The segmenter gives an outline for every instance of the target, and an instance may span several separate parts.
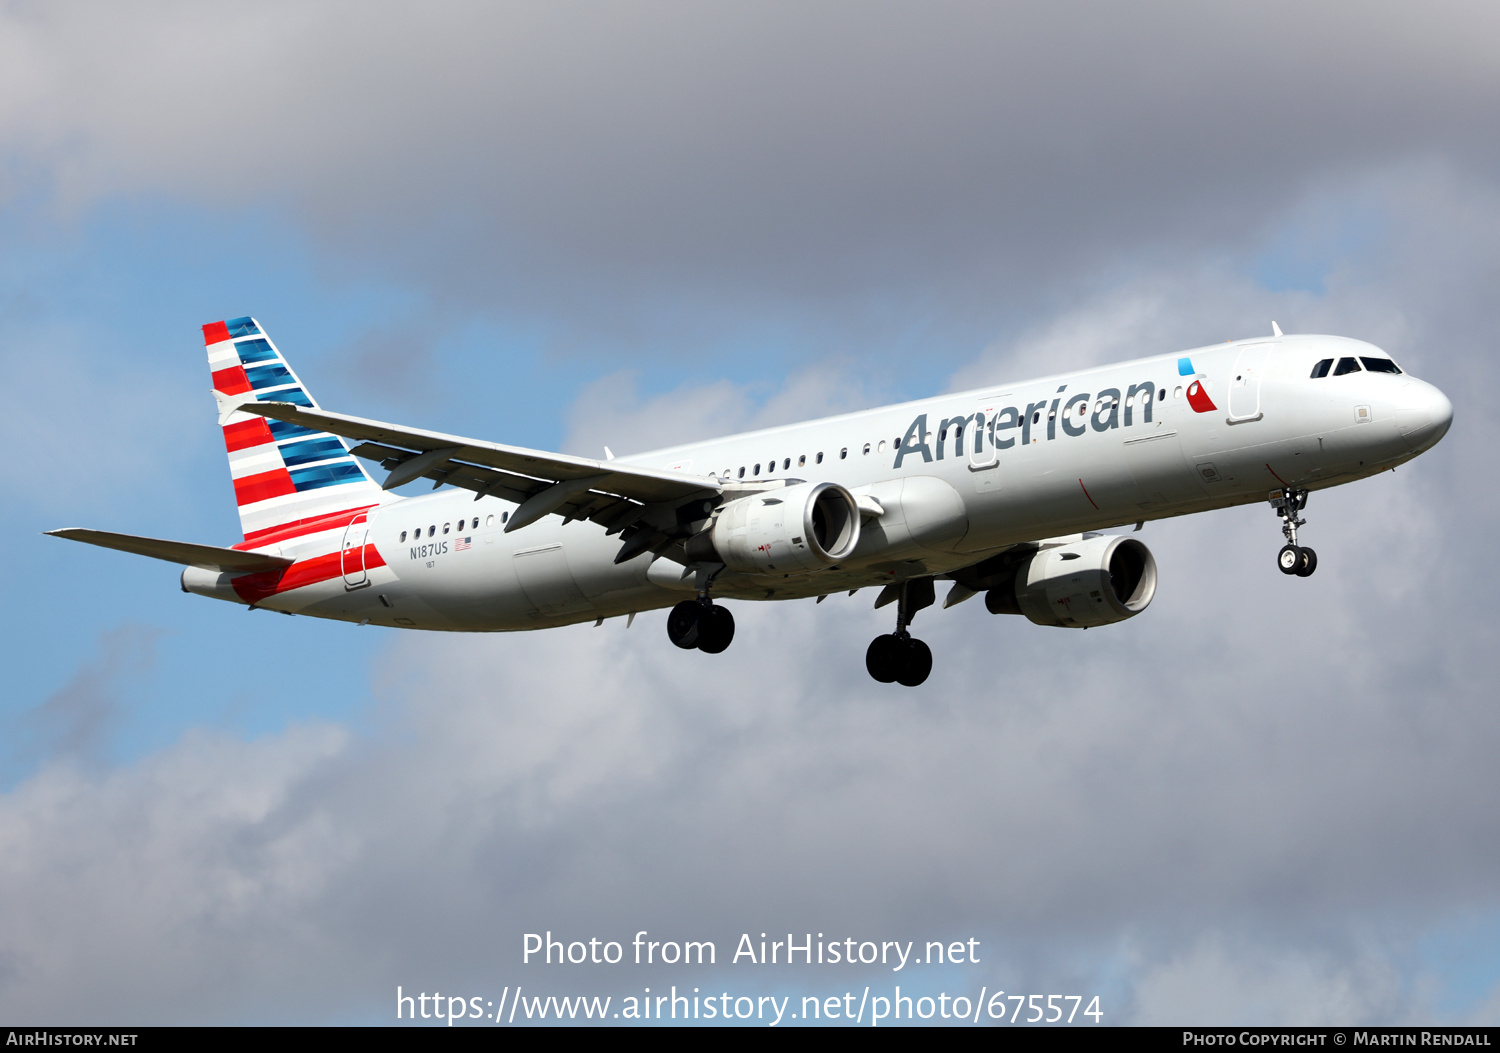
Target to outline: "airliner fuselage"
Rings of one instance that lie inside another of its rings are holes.
[[[882,585],[901,607],[894,641],[931,597],[933,580],[952,580],[949,604],[984,590],[991,611],[1025,614],[1043,624],[1086,626],[1130,616],[1149,603],[1156,569],[1144,546],[1092,535],[1107,528],[1271,499],[1280,510],[1289,542],[1280,560],[1286,573],[1311,574],[1316,556],[1294,542],[1307,492],[1387,471],[1433,446],[1450,426],[1452,405],[1436,387],[1408,375],[1371,344],[1334,336],[1274,336],[957,393],[599,462],[501,446],[323,413],[251,319],[204,327],[247,539],[233,549],[260,563],[151,550],[144,539],[74,530],[63,535],[188,563],[181,585],[189,591],[287,613],[428,630],[512,631],[611,618],[674,605],[673,640],[696,639],[695,599],[778,600]],[[411,498],[379,488],[330,433],[361,442],[352,452],[393,469],[386,486],[420,476],[454,486]]]

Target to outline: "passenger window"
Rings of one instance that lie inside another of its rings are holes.
[[[1363,364],[1366,370],[1373,372],[1397,374],[1402,372],[1391,359],[1361,356],[1360,360]]]
[[[1173,395],[1174,398],[1181,398],[1183,394],[1183,387],[1179,385],[1175,387]]]
[[[407,538],[408,532],[403,530],[400,535],[399,542],[405,542]]]
[[[443,532],[446,536],[449,533],[450,527],[449,523],[445,523],[443,527]]]
[[[1334,360],[1331,357],[1320,361],[1314,366],[1309,377],[1315,379],[1325,378],[1328,374]]]
[[[753,475],[757,477],[760,473],[761,464],[757,463],[753,467]]]
[[[436,532],[436,525],[430,525],[428,529],[428,536],[431,537],[435,536]]]
[[[886,442],[883,440],[881,440],[878,445],[879,452],[884,452],[886,447]]]
[[[1334,370],[1333,375],[1338,376],[1360,371],[1360,366],[1354,357],[1346,357],[1340,359]]]
[[[767,474],[774,473],[776,467],[776,463],[774,459],[769,461],[767,468]]]
[[[1165,387],[1162,387],[1159,392],[1158,401],[1164,401],[1167,395],[1167,391]]]
[[[785,470],[789,470],[791,461],[789,457],[784,459],[783,468]]]
[[[486,527],[493,527],[495,518],[492,514],[486,517]]]
[[[846,459],[848,454],[848,448],[841,448],[840,453],[840,459]]]
[[[863,447],[863,454],[868,455],[871,451],[871,443],[865,443]]]
[[[738,478],[742,479],[745,477],[746,471],[745,467],[741,466],[738,470]]]
[[[823,459],[823,454],[821,451],[816,454],[816,459],[815,463],[821,464]]]
[[[508,512],[503,512],[501,519],[502,525],[508,521]]]
[[[799,455],[798,463],[799,467],[803,467],[806,463],[806,455]]]

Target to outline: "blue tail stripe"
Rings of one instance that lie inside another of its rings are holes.
[[[285,464],[289,467],[334,458],[347,456],[347,450],[339,439],[332,437],[326,437],[281,445],[280,450]]]
[[[279,441],[284,441],[299,438],[312,437],[324,434],[293,423],[268,419],[268,424],[273,437]]]
[[[246,370],[247,378],[252,388],[256,390],[295,383],[295,379],[285,366],[277,364],[253,367]]]
[[[277,359],[277,354],[267,341],[263,339],[241,341],[236,345],[236,351],[242,364],[246,364]]]
[[[364,481],[365,477],[360,468],[351,461],[339,464],[333,464],[309,468],[294,469],[289,471],[295,489],[299,492],[345,483]]]
[[[257,395],[257,401],[273,401],[288,402],[308,408],[315,408],[310,398],[299,388],[290,388],[286,389],[264,392]]]

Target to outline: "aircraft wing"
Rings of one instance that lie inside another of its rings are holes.
[[[259,553],[80,528],[63,528],[44,533],[116,550],[139,554],[171,562],[223,572],[258,572],[284,568],[294,563],[291,559]]]
[[[390,489],[421,477],[475,491],[476,498],[492,495],[520,503],[504,529],[517,530],[549,514],[594,521],[617,533],[637,521],[647,505],[679,503],[694,497],[712,497],[727,489],[717,478],[569,456],[411,428],[308,408],[288,402],[236,400],[217,392],[223,418],[236,411],[262,416],[359,441],[351,453],[380,463],[391,472],[382,487]]]

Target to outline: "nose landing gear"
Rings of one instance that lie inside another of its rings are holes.
[[[1298,545],[1297,528],[1307,523],[1297,515],[1307,505],[1308,491],[1285,488],[1270,492],[1269,503],[1282,522],[1282,531],[1288,543],[1278,552],[1277,561],[1278,567],[1284,574],[1309,577],[1317,568],[1317,555],[1312,549]]]
[[[930,649],[924,642],[912,637],[906,629],[916,612],[934,602],[934,590],[931,578],[902,582],[899,587],[896,632],[877,637],[867,649],[866,660],[867,671],[877,681],[883,683],[896,682],[908,687],[917,687],[925,681],[931,673],[933,659]]]

